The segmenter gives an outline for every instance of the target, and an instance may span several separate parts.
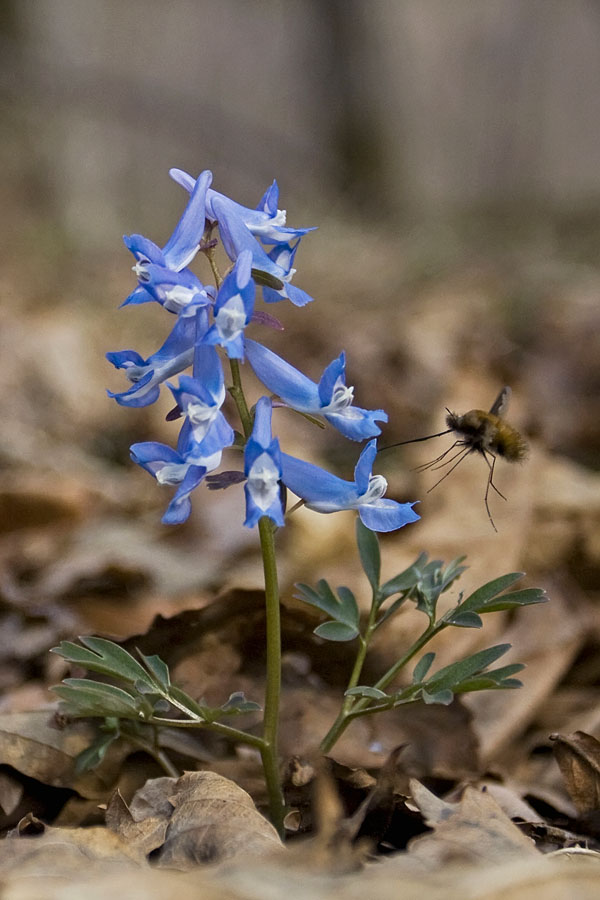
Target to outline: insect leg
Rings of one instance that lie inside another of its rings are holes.
[[[424,464],[422,464],[414,468],[412,471],[424,471],[428,469],[432,468],[442,461],[456,446],[464,442],[457,440],[448,448],[441,454],[436,458]]]
[[[427,490],[427,493],[429,493],[435,489],[441,482],[447,478],[462,461],[471,453],[473,449],[471,446],[467,446],[465,449],[459,452],[459,459],[452,466],[432,487]],[[457,458],[455,456],[453,459]]]
[[[488,498],[490,486],[494,489],[499,496],[506,500],[504,496],[496,487],[493,483],[493,476],[496,458],[495,455],[488,451],[492,459],[491,464],[488,458],[487,452],[483,452],[484,458],[489,468],[489,473],[484,500],[485,505],[488,517],[496,534],[498,530],[496,527],[489,508]]]

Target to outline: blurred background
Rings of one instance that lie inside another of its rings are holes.
[[[140,232],[163,245],[184,208],[185,194],[168,176],[168,168],[213,169],[215,188],[251,207],[276,176],[291,225],[319,225],[298,250],[296,283],[317,299],[306,308],[270,307],[287,329],[264,339],[313,378],[344,348],[358,404],[390,413],[381,444],[417,437],[443,429],[445,410],[488,409],[504,383],[514,388],[509,420],[530,442],[529,460],[519,467],[497,462],[496,483],[509,500],[490,497],[498,534],[493,531],[482,503],[488,471],[482,459],[470,459],[429,495],[435,475],[411,471],[444,450],[443,440],[390,451],[377,462],[397,500],[420,499],[421,523],[383,541],[395,571],[422,549],[446,558],[467,552],[475,581],[518,568],[554,593],[543,636],[539,611],[535,627],[543,658],[548,691],[597,643],[597,616],[580,618],[598,590],[600,570],[600,368],[600,91],[600,4],[594,0],[452,0],[295,0],[127,0],[4,0],[0,4],[0,173],[2,238],[1,299],[0,563],[5,642],[0,683],[14,698],[19,683],[49,677],[38,654],[76,628],[124,636],[144,631],[157,611],[165,615],[205,602],[224,587],[261,585],[255,535],[242,529],[243,501],[239,488],[217,496],[198,490],[190,522],[171,530],[159,524],[168,496],[129,461],[128,446],[139,439],[175,442],[177,426],[164,421],[169,398],[145,410],[121,409],[104,392],[126,386],[103,358],[107,351],[132,347],[147,357],[167,335],[165,312],[157,307],[116,309],[135,284],[121,234]],[[352,516],[327,517],[300,511],[281,536],[283,601],[290,604],[294,579],[353,578]],[[358,447],[280,411],[277,428],[285,447],[350,478]]]

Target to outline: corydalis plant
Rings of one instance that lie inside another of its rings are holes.
[[[253,210],[212,189],[212,173],[204,171],[196,179],[175,168],[171,177],[189,193],[188,204],[164,248],[137,233],[123,239],[134,257],[137,285],[122,305],[160,304],[171,327],[160,349],[146,357],[131,349],[107,353],[108,360],[125,374],[131,386],[108,394],[124,407],[145,407],[155,402],[166,385],[176,403],[166,419],[182,420],[175,447],[154,441],[132,444],[130,456],[162,486],[170,486],[173,492],[162,520],[167,524],[180,524],[190,516],[193,496],[205,488],[220,489],[243,483],[245,496],[244,526],[258,529],[264,570],[266,613],[266,682],[262,735],[249,734],[221,720],[260,708],[238,692],[215,709],[172,686],[167,665],[157,657],[134,657],[108,640],[86,637],[80,646],[67,641],[54,649],[66,659],[117,683],[71,678],[56,689],[68,714],[105,718],[99,741],[85,754],[84,765],[97,763],[110,743],[121,735],[149,750],[171,775],[171,766],[160,745],[160,731],[172,727],[203,727],[255,748],[261,753],[273,822],[282,833],[284,809],[278,771],[278,725],[280,694],[281,642],[274,532],[285,524],[285,487],[291,490],[307,508],[324,514],[353,509],[358,515],[358,547],[373,593],[372,611],[364,624],[350,588],[340,588],[337,594],[323,581],[314,589],[301,585],[299,596],[331,617],[317,629],[322,638],[359,641],[357,658],[339,716],[322,744],[328,751],[353,718],[411,701],[446,702],[459,690],[515,686],[507,670],[488,670],[500,651],[494,647],[479,659],[462,661],[462,668],[428,677],[431,654],[419,661],[412,686],[388,694],[386,690],[401,669],[442,626],[473,624],[483,610],[471,598],[455,610],[456,619],[435,619],[435,598],[463,571],[455,564],[442,572],[439,563],[426,564],[422,557],[405,573],[380,586],[377,532],[392,532],[420,519],[412,504],[385,497],[387,482],[372,470],[377,456],[376,438],[388,417],[383,409],[369,410],[355,405],[353,389],[346,381],[346,356],[342,351],[314,382],[259,341],[265,325],[280,327],[276,319],[256,304],[289,301],[299,309],[313,299],[293,282],[295,257],[302,238],[313,229],[287,227],[285,213],[278,209],[278,187],[274,181]],[[273,407],[287,406],[306,419],[330,424],[347,440],[367,442],[357,458],[353,479],[348,481],[306,460],[287,454],[280,446],[274,424]],[[374,685],[358,684],[370,636],[410,597],[430,619],[423,637]],[[246,361],[267,391],[251,408],[244,389],[242,372]],[[189,267],[199,252],[207,258],[214,282],[206,285]],[[238,414],[232,423],[222,407],[229,391]],[[243,465],[223,469],[223,454],[231,448],[234,466],[243,449]],[[229,261],[226,272],[220,273],[215,250],[220,243]],[[514,605],[538,601],[530,596]]]

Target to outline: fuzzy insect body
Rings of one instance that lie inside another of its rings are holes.
[[[497,456],[509,462],[520,462],[526,458],[528,447],[518,431],[504,420],[512,390],[506,385],[501,391],[489,411],[474,409],[460,415],[448,410],[446,418],[447,429],[436,434],[396,443],[381,449],[385,450],[398,446],[427,440],[451,433],[457,436],[455,442],[434,460],[417,467],[416,471],[435,470],[449,466],[448,470],[426,493],[430,492],[438,485],[469,455],[474,452],[480,453],[486,461],[489,471],[484,500],[488,517],[495,531],[497,530],[490,511],[488,500],[490,487],[503,499],[507,500],[493,482],[494,469]],[[455,454],[449,456],[455,448],[459,448]]]

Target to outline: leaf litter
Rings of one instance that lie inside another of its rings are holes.
[[[372,723],[356,720],[324,765],[315,748],[335,715],[335,699],[351,665],[344,646],[325,645],[311,633],[321,620],[293,598],[293,583],[325,576],[335,584],[359,582],[359,569],[350,554],[352,522],[299,511],[283,536],[281,569],[285,651],[282,750],[291,839],[282,851],[260,813],[266,803],[256,755],[213,736],[163,733],[159,741],[184,780],[164,776],[154,758],[122,740],[112,744],[97,770],[78,773],[75,760],[97,729],[92,722],[61,722],[47,688],[66,673],[46,652],[53,644],[95,631],[122,640],[124,648],[164,656],[183,689],[219,705],[236,689],[260,700],[264,688],[259,648],[263,625],[260,561],[247,535],[229,527],[241,501],[232,487],[221,515],[213,498],[186,525],[170,533],[156,526],[161,499],[148,490],[143,476],[122,466],[128,443],[162,431],[161,410],[147,411],[136,424],[97,405],[108,375],[101,364],[107,308],[83,309],[65,291],[51,327],[61,347],[78,348],[83,334],[87,343],[83,407],[64,376],[52,376],[46,395],[35,388],[47,377],[35,345],[12,313],[3,313],[4,333],[30,363],[35,381],[17,382],[5,352],[0,379],[12,400],[0,446],[5,471],[0,484],[0,612],[4,639],[0,647],[0,800],[5,838],[0,845],[0,876],[7,897],[31,896],[55,898],[125,896],[226,898],[292,894],[299,897],[396,897],[400,878],[404,897],[415,898],[595,897],[600,883],[597,694],[599,649],[600,477],[588,466],[598,439],[594,416],[583,416],[576,395],[595,362],[589,305],[580,321],[557,315],[580,290],[578,271],[567,266],[561,302],[534,304],[528,343],[520,343],[518,325],[502,318],[497,279],[532,281],[531,269],[500,257],[479,272],[460,270],[421,283],[400,272],[401,298],[389,296],[390,327],[367,347],[337,310],[373,293],[371,279],[348,258],[335,277],[344,288],[328,300],[333,331],[347,346],[361,397],[378,397],[382,385],[396,440],[427,432],[436,409],[472,407],[497,391],[498,377],[520,386],[516,413],[533,437],[531,459],[497,476],[510,501],[493,512],[501,533],[491,536],[482,522],[477,477],[465,466],[430,496],[409,467],[422,461],[414,449],[385,463],[385,473],[398,496],[423,494],[420,530],[383,549],[396,571],[424,548],[446,560],[466,551],[474,584],[512,568],[547,586],[552,602],[545,608],[498,614],[482,639],[514,644],[516,657],[528,663],[522,691],[481,695],[446,706],[391,711]],[[471,629],[442,636],[435,648],[441,664],[481,648],[479,633]],[[376,668],[410,640],[414,623],[403,614],[386,640],[377,643],[371,665]],[[50,325],[30,297],[31,334]],[[334,446],[319,433],[313,451],[326,462]],[[580,373],[577,379],[550,378],[558,362]],[[258,858],[247,859],[250,837],[265,845]],[[288,338],[307,345],[301,326],[291,325]],[[194,779],[212,781],[213,795],[202,796]],[[292,453],[297,423],[283,424]],[[359,608],[367,595],[357,586]],[[314,553],[314,572],[304,568]]]

